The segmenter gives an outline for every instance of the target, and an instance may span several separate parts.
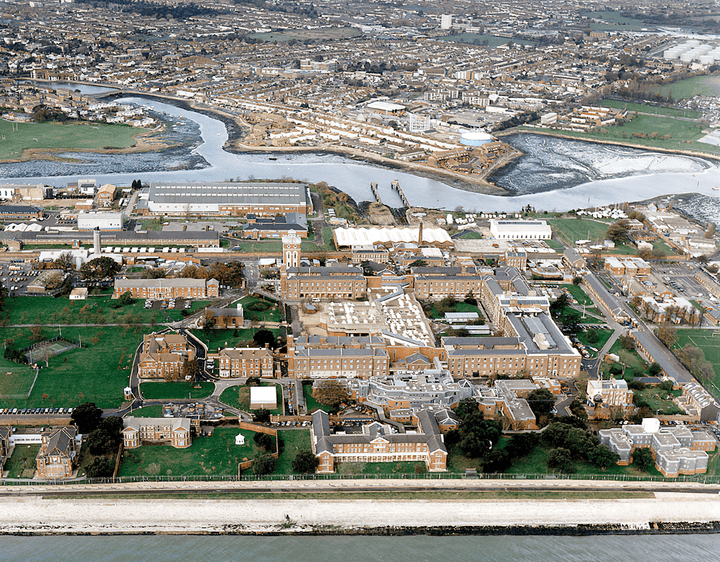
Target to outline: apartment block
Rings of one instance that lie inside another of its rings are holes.
[[[254,376],[265,377],[273,377],[273,356],[269,349],[263,348],[226,348],[221,350],[215,355],[210,355],[207,357],[217,359],[219,367],[219,376],[223,378],[248,377]]]
[[[159,300],[166,300],[171,298],[202,299],[219,297],[219,282],[214,279],[174,278],[170,279],[115,279],[114,290],[112,298],[118,298],[123,294],[130,291],[132,298]]]

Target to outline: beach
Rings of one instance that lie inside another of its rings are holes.
[[[479,534],[522,529],[561,533],[581,529],[584,534],[595,532],[629,532],[676,531],[686,529],[715,531],[720,520],[720,496],[698,485],[698,492],[657,491],[647,496],[612,499],[450,499],[344,499],[338,494],[330,494],[327,499],[226,499],[222,498],[172,499],[113,497],[110,492],[138,490],[150,495],[153,491],[231,489],[240,492],[255,488],[309,491],[321,484],[327,488],[328,482],[143,483],[128,485],[105,485],[105,497],[56,497],[51,493],[44,495],[35,487],[4,488],[0,500],[0,533],[5,534],[312,534],[387,534],[440,533]],[[61,486],[63,493],[73,491],[79,495],[98,489],[91,485]],[[369,486],[367,481],[355,482],[332,482],[340,491]],[[442,490],[442,482],[458,486],[458,481],[408,482]],[[620,482],[587,482],[588,486],[612,489]],[[468,483],[467,488],[480,490],[498,482]],[[522,489],[525,483],[502,482],[501,487]],[[547,489],[562,489],[562,483],[551,483]],[[383,490],[383,481],[373,481],[372,486]],[[397,488],[396,481],[386,483]]]

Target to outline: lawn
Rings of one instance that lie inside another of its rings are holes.
[[[607,230],[610,223],[586,219],[572,219],[548,219],[548,223],[552,226],[554,233],[567,244],[574,248],[576,240],[590,240],[597,241],[606,239]]]
[[[354,474],[358,475],[405,474],[423,474],[427,472],[426,464],[422,461],[408,461],[406,462],[375,462],[339,463],[337,470],[339,474],[351,475]]]
[[[8,478],[32,478],[36,467],[36,462],[35,460],[40,448],[40,444],[32,444],[30,445],[18,445],[15,447],[12,455],[5,465],[3,469],[9,471]]]
[[[205,398],[211,395],[214,389],[214,383],[206,382],[198,382],[194,383],[188,382],[143,382],[140,388],[141,393],[146,400],[165,400],[188,399],[200,399]]]
[[[675,100],[692,98],[696,95],[716,96],[720,96],[720,76],[714,76],[700,76],[687,79],[664,85],[658,90],[661,95],[666,97],[670,95]]]
[[[552,473],[555,471],[547,469],[547,459],[551,448],[547,445],[542,443],[528,455],[514,460],[511,468],[507,470],[507,474],[541,474]],[[640,476],[662,476],[654,467],[647,472],[641,471],[631,465],[626,466],[622,466],[614,464],[603,471],[599,468],[591,463],[580,461],[573,462],[576,474],[585,475],[617,475]]]
[[[239,347],[253,345],[252,339],[255,333],[260,329],[268,329],[277,337],[285,336],[283,328],[252,328],[254,329],[226,330],[210,330],[208,333],[203,330],[192,330],[192,333],[208,346],[209,352],[213,353],[221,349],[228,347]]]
[[[581,139],[617,142],[645,148],[660,148],[668,150],[691,150],[715,153],[720,152],[720,147],[696,141],[705,135],[702,131],[704,126],[701,121],[677,119],[670,116],[634,114],[632,119],[620,125],[609,125],[601,129],[587,132],[575,131],[562,131],[539,128],[531,129],[535,131],[546,131],[568,137]],[[633,137],[633,133],[647,135],[645,138]],[[666,139],[660,138],[666,135],[671,135]],[[655,138],[650,137],[655,133]]]
[[[276,254],[282,254],[282,241],[255,241],[251,242],[238,240],[238,241],[233,240],[231,244],[232,251],[236,252],[245,253]]]
[[[85,150],[95,150],[103,148],[126,148],[136,144],[133,136],[148,131],[124,125],[94,124],[75,123],[71,124],[47,123],[14,123],[0,119],[0,135],[3,140],[0,144],[0,160],[13,160],[21,158],[23,151],[27,149],[45,150],[52,149]]]
[[[0,403],[3,407],[74,407],[84,402],[95,402],[99,408],[116,408],[123,402],[123,389],[128,383],[132,361],[136,350],[142,339],[142,331],[137,327],[91,327],[85,328],[67,327],[62,330],[63,338],[69,341],[82,341],[82,347],[73,349],[49,359],[49,368],[43,364],[34,389],[29,399],[2,399]],[[0,336],[5,342],[12,340],[15,347],[21,348],[31,344],[29,329],[0,328]]]
[[[277,322],[281,322],[281,313],[277,303],[269,300],[248,295],[239,301],[239,304],[242,304],[244,313],[244,318],[254,321]],[[269,307],[265,310],[251,310],[252,306],[260,307],[267,306]]]
[[[275,466],[274,474],[293,474],[292,463],[296,455],[303,450],[311,450],[310,434],[310,430],[297,430],[290,429],[277,432],[281,442],[281,451]]]
[[[328,412],[330,412],[332,408],[326,405],[318,403],[316,399],[312,396],[312,384],[303,384],[302,386],[307,408],[307,413],[310,414],[319,409]]]
[[[149,418],[159,418],[163,417],[163,412],[162,414],[163,406],[161,405],[154,405],[152,406],[147,406],[136,409],[132,411],[129,415],[134,417]]]
[[[720,331],[716,330],[692,329],[678,329],[677,332],[678,341],[676,345],[676,350],[688,344],[698,347],[703,351],[706,360],[713,364],[715,375],[713,383],[708,386],[708,390],[712,392],[715,396],[720,396]],[[719,335],[712,335],[717,332]]]
[[[709,452],[708,470],[707,475],[710,476],[720,476],[720,449],[716,449],[716,451],[711,453]]]
[[[234,408],[249,412],[250,410],[250,387],[245,385],[237,385],[226,388],[219,397],[220,402]],[[274,409],[270,410],[271,414],[279,415],[283,413],[283,409],[282,390],[281,385],[275,385],[269,382],[261,381],[260,386],[276,386],[277,401],[278,407]]]
[[[648,376],[647,370],[648,366],[635,350],[627,350],[623,348],[620,340],[617,340],[610,349],[610,353],[620,356],[620,362],[626,366],[624,371],[623,378],[629,381],[636,377]],[[603,362],[601,366],[601,371],[604,378],[609,378],[611,362]]]
[[[24,397],[29,390],[36,372],[30,366],[18,364],[1,357],[0,358],[0,397]]]
[[[477,312],[480,319],[483,319],[484,317],[482,312],[477,306],[466,303],[462,301],[458,301],[457,303],[448,310],[448,312]],[[437,309],[438,303],[434,302],[430,308],[430,312],[429,316],[433,318],[444,318],[444,313],[440,314]]]
[[[123,455],[118,476],[177,475],[195,476],[200,475],[220,475],[233,476],[238,474],[238,463],[255,458],[263,453],[255,446],[253,439],[255,432],[234,427],[217,427],[212,436],[195,436],[190,447],[184,450],[162,445],[144,445],[136,449],[126,450]],[[235,438],[241,432],[245,437],[245,445],[235,445]]]
[[[593,331],[597,334],[599,339],[593,343],[589,342],[588,334],[591,330],[586,330],[578,333],[577,336],[580,341],[587,346],[591,346],[599,351],[605,345],[613,333],[613,330],[605,329],[598,329]],[[597,353],[588,348],[588,353],[593,357],[597,356]]]
[[[110,296],[92,297],[85,301],[71,301],[65,298],[41,297],[14,297],[6,299],[7,311],[3,319],[5,325],[32,324],[49,326],[58,325],[91,323],[96,324],[157,324],[163,322],[181,320],[182,310],[145,309],[143,300],[137,298],[133,304],[114,309],[111,305],[118,304],[118,299],[112,300]],[[189,312],[192,312],[208,304],[207,301],[194,301]]]
[[[590,298],[580,286],[572,284],[564,284],[560,286],[570,292],[570,293],[577,302],[577,304],[582,305],[594,306],[593,302]]]
[[[698,111],[692,110],[657,106],[614,100],[610,100],[606,99],[601,102],[601,106],[619,109],[625,109],[636,112],[667,116],[682,117],[692,119],[698,119],[702,117],[702,113]]]
[[[309,238],[301,242],[301,250],[304,252],[317,252],[334,251],[335,249],[334,241],[331,227],[323,227],[321,232],[322,236],[322,242],[315,237],[314,239]]]
[[[634,390],[633,392],[645,401],[648,405],[650,409],[658,414],[671,415],[684,413],[672,400],[683,393],[680,390],[668,392],[662,390],[658,387],[648,387],[643,390]]]

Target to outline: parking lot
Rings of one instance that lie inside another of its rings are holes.
[[[708,298],[712,295],[693,278],[695,268],[686,264],[659,264],[653,266],[653,273],[660,279],[672,290],[678,294],[685,297],[694,299],[701,298]]]
[[[149,309],[183,309],[187,310],[191,308],[193,300],[179,298],[177,299],[156,300],[148,299],[145,300],[144,308]]]
[[[32,283],[40,272],[37,270],[33,270],[30,264],[26,264],[21,260],[16,262],[4,263],[0,263],[0,280],[8,292],[8,296],[20,296],[27,295],[27,286]]]
[[[71,415],[73,408],[0,408],[0,415],[26,415],[30,416],[45,415]]]

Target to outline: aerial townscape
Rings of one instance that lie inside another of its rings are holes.
[[[647,530],[650,521],[720,525],[720,254],[716,229],[720,219],[720,4],[703,2],[499,2],[396,2],[141,0],[6,0],[0,18],[0,251],[0,489],[4,496],[70,494],[238,494],[239,500],[280,499],[251,527],[233,527],[209,506],[167,516],[166,530],[229,532],[332,532],[338,528],[518,526],[537,522],[542,505],[509,511],[492,522],[463,503],[484,499],[569,500],[546,525],[618,525]],[[79,501],[35,529],[32,513],[46,511],[37,498],[0,517],[0,532],[95,532]],[[346,520],[321,502],[304,512],[291,501],[344,498],[436,502],[432,517],[389,506],[385,517],[345,505]],[[140,532],[146,527],[118,522],[96,505],[105,531]],[[626,513],[593,511],[593,501],[629,501]],[[672,516],[662,502],[678,491]]]

